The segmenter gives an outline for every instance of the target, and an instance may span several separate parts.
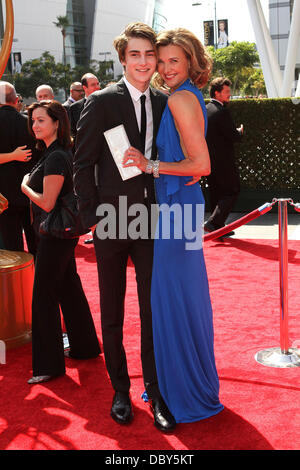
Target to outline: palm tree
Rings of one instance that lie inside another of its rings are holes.
[[[67,34],[66,29],[69,25],[69,21],[67,16],[57,16],[57,21],[52,23],[61,30],[62,35],[63,39],[63,62],[65,66],[66,64],[66,56],[65,43],[65,39]]]

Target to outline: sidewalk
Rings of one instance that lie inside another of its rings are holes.
[[[277,206],[274,206],[271,211],[244,225],[234,230],[236,234],[230,238],[251,239],[279,239],[278,226],[278,210]],[[300,240],[300,213],[295,212],[288,215],[288,240]],[[245,213],[231,213],[227,221],[227,224],[239,219],[247,214]],[[209,217],[209,213],[205,213],[205,220]]]

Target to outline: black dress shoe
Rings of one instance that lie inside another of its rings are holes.
[[[29,379],[27,383],[31,385],[36,384],[38,384],[46,382],[54,378],[54,376],[46,375],[42,375],[40,376],[33,376]]]
[[[217,229],[212,223],[208,222],[207,221],[204,225],[204,231],[207,232],[211,233],[212,232],[216,231]]]
[[[222,236],[221,238],[227,238],[232,236],[236,234],[235,233],[234,231],[231,231],[223,235]]]
[[[204,224],[204,231],[210,233],[225,227],[218,227],[220,228],[215,227],[209,222],[208,222]],[[232,236],[236,234],[235,233],[234,231],[231,231],[227,233],[216,239],[216,240],[220,240],[223,238],[227,238]]]
[[[67,350],[64,350],[64,356],[71,359],[78,360],[85,360],[94,359],[98,357],[101,352],[101,350],[99,350],[99,352],[92,355],[82,357],[72,356],[71,351],[69,349],[65,349]]]
[[[231,231],[227,233],[218,238],[215,239],[215,241],[221,241],[221,242],[225,240],[223,239],[229,238],[234,235],[235,235],[235,232],[233,231]]]
[[[132,409],[130,398],[128,393],[116,391],[114,396],[111,411],[111,416],[117,423],[122,424],[127,424],[131,422],[133,418],[133,414]]]
[[[173,430],[176,426],[176,422],[173,416],[170,412],[162,397],[158,398],[152,399],[151,409],[153,413],[155,426],[162,432],[169,432]]]

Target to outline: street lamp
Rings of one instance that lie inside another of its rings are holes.
[[[103,79],[108,75],[108,71],[111,74],[109,71],[111,68],[113,71],[113,62],[112,60],[108,61],[107,60],[106,56],[109,55],[107,56],[111,55],[111,52],[109,51],[105,52],[99,52],[100,57],[101,56],[104,56],[104,60],[98,63],[100,64],[101,62],[102,66],[102,67],[99,65],[99,71],[100,69],[103,70],[99,73],[103,74]]]
[[[102,56],[104,55],[104,62],[106,62],[106,56],[111,54],[111,52],[99,52],[99,55]]]
[[[217,20],[216,4],[216,0],[214,0],[214,43],[215,49],[217,49],[218,41],[218,37]],[[191,6],[199,6],[203,5],[203,2],[196,2],[191,4],[193,5]]]

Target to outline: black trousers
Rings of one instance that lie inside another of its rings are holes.
[[[24,251],[23,234],[23,229],[24,229],[28,250],[31,254],[36,255],[37,245],[37,237],[31,224],[30,217],[30,211],[29,206],[9,206],[0,216],[0,248],[3,249],[15,251]]]
[[[32,333],[33,375],[60,375],[65,373],[64,351],[62,333],[60,307],[62,312],[70,345],[70,356],[79,359],[85,359],[98,356],[100,352],[99,344],[89,306],[76,267],[74,251],[78,241],[77,239],[69,240],[64,240],[53,238],[49,239],[41,237],[39,241],[35,266],[35,272],[32,307]]]
[[[151,298],[151,286],[153,255],[153,240],[114,240],[110,242],[114,245],[110,253],[103,250],[103,241],[99,240],[95,232],[94,237],[94,245],[96,250],[99,281],[101,317],[103,346],[106,364],[113,388],[117,391],[129,392],[130,386],[130,379],[128,373],[126,356],[123,344],[124,305],[126,289],[126,273],[128,257],[130,256],[135,267],[140,314],[141,328],[141,360],[145,387],[150,398],[154,398],[159,395],[153,345]]]
[[[237,172],[233,171],[232,177],[230,182],[226,186],[226,181],[220,181],[220,175],[217,179],[213,174],[207,177],[209,188],[209,192],[211,215],[207,221],[211,224],[217,229],[224,227],[227,219],[233,208],[236,202],[240,192],[240,186],[239,177]]]

